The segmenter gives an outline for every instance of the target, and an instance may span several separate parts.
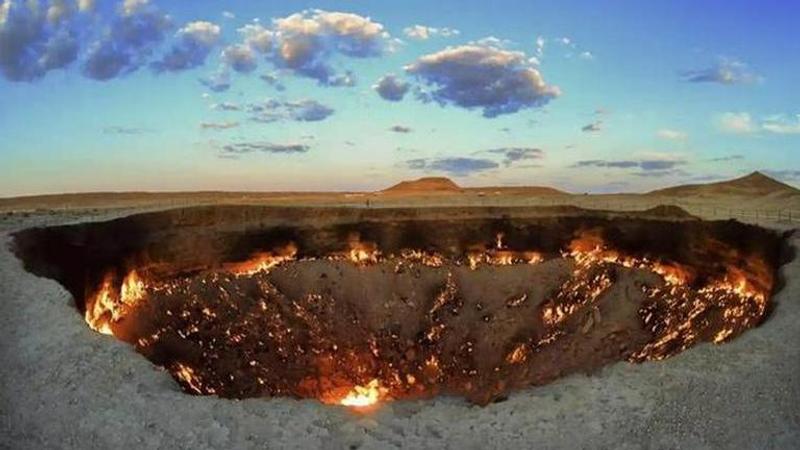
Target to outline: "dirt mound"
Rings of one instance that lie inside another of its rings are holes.
[[[726,181],[707,184],[699,184],[678,186],[649,192],[653,195],[684,196],[686,195],[695,196],[730,195],[747,196],[751,196],[796,195],[800,194],[800,190],[772,178],[760,172],[755,172],[744,177]]]
[[[660,205],[642,212],[641,216],[664,218],[682,218],[689,219],[694,217],[686,211],[678,206],[670,205]]]
[[[382,191],[382,192],[395,194],[414,193],[454,193],[463,191],[457,184],[448,178],[444,177],[424,177],[416,180],[404,181]]]

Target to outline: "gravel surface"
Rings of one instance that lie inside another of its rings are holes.
[[[771,319],[727,345],[701,345],[665,361],[638,365],[619,363],[587,376],[570,376],[549,385],[514,393],[505,401],[480,408],[455,398],[390,403],[367,415],[337,407],[323,406],[317,402],[282,399],[227,400],[183,394],[167,373],[153,366],[128,345],[90,331],[74,308],[70,295],[56,282],[28,274],[9,250],[11,231],[29,226],[105,218],[110,213],[78,214],[4,217],[0,225],[0,448],[50,449],[173,448],[449,448],[460,449],[513,448],[696,448],[800,448],[800,259],[782,268],[786,284],[776,298]],[[800,250],[800,235],[794,235],[792,246]]]

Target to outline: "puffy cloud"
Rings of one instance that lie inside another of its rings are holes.
[[[541,160],[544,156],[544,151],[538,148],[522,147],[511,147],[507,148],[501,148],[488,150],[485,152],[504,156],[504,166],[508,167],[519,161],[532,160]]]
[[[756,132],[758,127],[749,113],[743,112],[736,113],[732,112],[721,114],[718,124],[721,130],[728,133],[739,134],[750,134]]]
[[[239,122],[204,122],[200,124],[200,128],[204,130],[214,130],[218,131],[225,130],[238,127],[240,125]]]
[[[261,53],[266,53],[272,50],[275,38],[274,32],[264,27],[263,25],[257,23],[255,24],[248,24],[238,30],[239,33],[243,36],[244,44]]]
[[[409,133],[413,130],[409,127],[401,125],[393,125],[389,130],[393,132],[400,133],[404,134]]]
[[[214,92],[224,92],[228,90],[231,85],[229,72],[226,70],[221,70],[214,73],[207,77],[198,79],[200,83],[209,89]]]
[[[403,30],[403,33],[409,38],[417,40],[426,40],[430,38],[439,36],[447,38],[457,36],[460,34],[460,30],[445,27],[441,28],[430,27],[421,25],[413,25],[415,26],[408,27]]]
[[[668,129],[661,129],[656,132],[657,137],[667,140],[678,141],[685,141],[688,137],[687,133],[678,130]]]
[[[426,158],[409,160],[405,162],[406,167],[412,170],[419,170],[427,172],[444,172],[451,175],[458,176],[468,176],[475,173],[498,168],[499,164],[489,159],[461,157],[446,157],[444,158]]]
[[[151,54],[155,46],[163,41],[167,30],[171,27],[171,20],[168,16],[150,4],[148,0],[125,0],[122,7],[122,14],[113,21],[110,31],[100,40],[94,43],[90,48],[88,56],[83,66],[83,74],[90,78],[103,81],[137,70]]]
[[[222,12],[222,17],[229,20],[232,20],[236,18],[236,15],[232,12],[227,10]]]
[[[61,0],[54,0],[47,2],[0,0],[0,72],[7,79],[13,81],[32,81],[42,77],[49,71],[64,68],[77,59],[79,48],[75,24],[69,19],[73,11],[71,4]]]
[[[249,73],[253,71],[257,68],[257,62],[255,53],[252,47],[240,44],[226,47],[223,51],[221,56],[223,61],[232,69],[237,72],[244,73]]]
[[[317,80],[320,84],[330,85],[337,79],[335,72],[329,61],[330,57],[335,54],[356,58],[365,58],[379,56],[389,48],[390,37],[381,24],[375,22],[368,18],[355,14],[317,10],[307,10],[284,18],[274,19],[273,24],[275,50],[270,56],[274,63],[299,75]]]
[[[161,60],[151,65],[158,72],[169,71],[173,72],[185,70],[197,67],[203,64],[211,50],[220,41],[221,29],[218,25],[204,21],[195,21],[188,24],[177,32],[177,41]]]
[[[258,23],[246,25],[238,29],[238,33],[242,36],[242,43],[226,47],[223,51],[221,56],[224,63],[234,70],[241,73],[252,73],[258,66],[257,55],[262,54],[267,54],[273,50],[275,35],[273,31],[266,28],[262,25]]]
[[[291,154],[306,153],[311,149],[309,145],[296,143],[280,144],[265,142],[243,142],[224,145],[221,150],[222,154],[237,155],[259,152],[283,154]]]
[[[372,87],[383,99],[390,101],[401,101],[409,90],[409,83],[398,78],[393,74],[387,74],[379,79],[377,83]]]
[[[414,75],[433,91],[420,94],[420,98],[433,100],[442,105],[451,104],[468,109],[481,108],[484,116],[490,118],[505,114],[515,113],[522,109],[542,106],[560,94],[560,90],[554,86],[547,85],[537,68],[523,52],[509,51],[496,46],[485,44],[471,44],[457,47],[451,47],[436,53],[423,56],[405,68],[407,72]]]
[[[302,122],[313,122],[325,120],[335,112],[333,109],[314,100],[308,99],[297,101],[280,101],[271,99],[264,102],[248,104],[247,109],[252,115],[252,120],[264,123],[269,123],[286,120]]]
[[[602,131],[603,127],[602,125],[602,121],[597,121],[586,125],[581,128],[581,131],[589,133],[596,133]]]
[[[356,76],[350,71],[338,74],[331,64],[331,58],[338,55],[354,58],[366,58],[379,56],[391,48],[392,40],[381,24],[375,22],[368,18],[355,14],[317,10],[308,10],[273,20],[269,28],[257,22],[243,26],[238,31],[242,38],[241,43],[229,46],[222,53],[223,62],[237,72],[249,73],[256,69],[260,55],[279,68],[303,77],[311,78],[326,86],[352,86],[356,84]]]
[[[715,83],[729,85],[749,83],[757,81],[759,77],[751,72],[744,63],[734,60],[723,58],[714,65],[707,68],[686,71],[681,74],[683,80],[688,82],[697,83]]]

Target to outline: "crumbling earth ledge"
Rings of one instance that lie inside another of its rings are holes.
[[[724,346],[701,345],[666,362],[640,365],[616,364],[591,377],[573,376],[546,386],[514,393],[506,401],[478,409],[456,398],[390,403],[368,416],[356,415],[346,409],[322,406],[317,401],[269,400],[234,401],[184,395],[166,373],[155,369],[128,346],[90,331],[75,312],[70,295],[55,282],[30,275],[8,249],[10,236],[5,233],[0,237],[0,323],[2,391],[0,395],[0,445],[4,448],[101,448],[120,447],[161,448],[385,448],[389,447],[428,448],[794,448],[800,440],[800,346],[800,308],[796,300],[800,292],[800,269],[796,260],[782,268],[784,286],[774,299],[776,308],[768,322]],[[800,248],[798,237],[791,238],[793,248]]]

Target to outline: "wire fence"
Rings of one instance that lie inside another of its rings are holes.
[[[473,196],[461,198],[449,196],[435,197],[426,197],[423,203],[425,207],[457,207],[461,206],[502,207],[575,206],[583,209],[625,212],[632,211],[643,211],[660,206],[676,206],[697,217],[708,220],[723,220],[734,219],[742,222],[756,224],[779,224],[790,225],[800,223],[800,204],[795,208],[786,208],[781,205],[767,204],[760,207],[750,204],[735,205],[710,202],[682,201],[678,199],[660,198],[623,198],[587,196],[516,196],[497,197],[488,195],[486,196]],[[400,198],[396,199],[373,197],[368,205],[353,202],[352,206],[383,207],[404,207],[415,206],[415,202]]]
[[[565,201],[565,203],[587,209],[598,209],[614,211],[624,211],[645,210],[665,205],[678,207],[690,214],[704,219],[719,220],[735,219],[743,222],[760,224],[769,223],[784,223],[789,224],[800,223],[800,209],[781,208],[774,206],[756,207],[750,206],[734,207],[730,205],[726,205],[711,203],[699,203],[676,201],[656,201],[646,202],[616,201],[594,200]],[[560,202],[556,198],[550,201],[554,206]]]

